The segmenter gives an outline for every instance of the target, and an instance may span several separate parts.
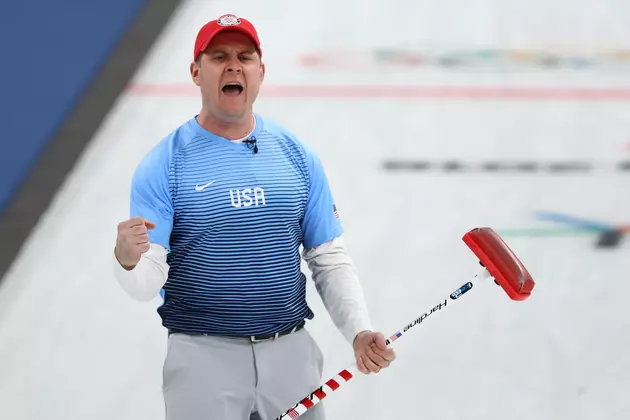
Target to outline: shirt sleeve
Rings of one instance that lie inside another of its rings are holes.
[[[338,215],[333,195],[321,161],[314,153],[307,150],[308,173],[310,185],[304,218],[302,222],[303,240],[303,244],[305,248],[312,248],[330,241],[344,232]]]
[[[151,244],[149,250],[141,256],[140,260],[133,270],[127,270],[122,267],[114,255],[112,255],[112,260],[115,277],[121,287],[129,296],[138,301],[147,302],[157,297],[167,280],[169,270],[169,266],[167,262],[167,251],[162,246],[155,244]]]
[[[163,143],[151,151],[141,162],[136,170],[132,179],[130,202],[130,217],[141,217],[147,219],[155,224],[155,228],[148,231],[150,242],[160,245],[166,249],[170,250],[170,237],[173,221],[173,209],[169,186],[169,170],[170,160],[168,150],[168,143]]]
[[[362,287],[354,265],[347,253],[344,242],[342,237],[338,237],[329,242],[307,250],[303,250],[303,256],[309,267],[316,288],[331,318],[338,330],[351,345],[359,332],[373,330]]]

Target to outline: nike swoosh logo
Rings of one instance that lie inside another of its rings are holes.
[[[195,187],[195,190],[198,192],[203,190],[215,182],[217,180],[215,180],[201,186],[200,185],[196,185]]]

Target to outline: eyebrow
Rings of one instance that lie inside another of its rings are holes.
[[[240,54],[245,53],[252,54],[256,52],[256,48],[252,46],[248,46],[250,47],[241,48],[237,48],[237,53]],[[219,47],[214,47],[206,51],[210,54],[221,53],[227,53],[227,51],[224,47],[218,46]]]

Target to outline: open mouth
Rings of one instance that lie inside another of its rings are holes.
[[[230,96],[237,96],[241,93],[242,93],[244,88],[243,87],[240,83],[236,82],[232,82],[225,84],[222,89],[222,91],[226,94]]]

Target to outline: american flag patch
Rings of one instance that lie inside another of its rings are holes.
[[[337,205],[333,204],[333,210],[335,218],[340,218],[339,213],[337,210],[336,206]]]

